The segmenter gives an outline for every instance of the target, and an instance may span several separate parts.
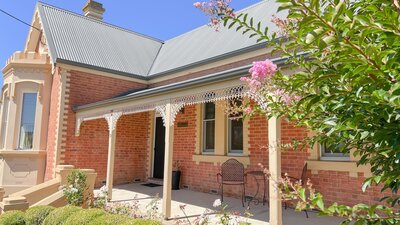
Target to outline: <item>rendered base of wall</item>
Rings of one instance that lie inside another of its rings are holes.
[[[46,157],[46,151],[36,151],[11,150],[7,151],[0,151],[0,186],[4,188],[5,192],[5,197],[13,193],[20,191],[38,184],[42,183],[44,178],[45,163]]]

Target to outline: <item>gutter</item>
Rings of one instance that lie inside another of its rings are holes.
[[[224,71],[188,80],[170,84],[154,88],[147,89],[140,91],[135,92],[127,95],[113,98],[97,102],[84,105],[78,106],[73,107],[73,111],[76,112],[97,108],[110,104],[133,100],[144,97],[147,97],[167,92],[173,91],[179,89],[188,88],[198,86],[205,84],[210,83],[221,81],[232,78],[243,76],[243,74],[247,74],[252,65],[252,64],[240,67]],[[288,57],[280,57],[272,60],[272,61],[279,66],[287,66],[284,64]]]
[[[56,63],[60,63],[68,65],[80,67],[88,69],[91,69],[103,72],[110,73],[127,77],[132,78],[134,78],[146,81],[147,80],[146,77],[140,76],[142,75],[133,74],[125,72],[109,69],[105,68],[77,62],[63,59],[58,58],[56,62]]]

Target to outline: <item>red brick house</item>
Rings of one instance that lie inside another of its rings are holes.
[[[105,182],[110,189],[113,185],[134,182],[143,182],[151,178],[164,179],[164,212],[168,217],[168,203],[172,167],[175,162],[179,161],[182,174],[181,183],[183,188],[204,192],[217,192],[219,187],[215,179],[221,163],[232,157],[244,164],[247,170],[259,170],[259,163],[267,166],[276,175],[285,172],[299,177],[304,164],[308,163],[308,177],[328,201],[347,204],[364,203],[374,203],[379,197],[379,190],[373,188],[363,194],[361,187],[364,178],[370,175],[369,167],[357,167],[353,156],[336,153],[317,145],[303,152],[294,151],[270,152],[271,143],[278,142],[288,143],[293,138],[300,139],[312,134],[303,128],[295,127],[285,120],[267,120],[260,115],[249,119],[233,118],[225,113],[224,106],[232,99],[246,100],[246,90],[239,78],[246,75],[253,61],[269,58],[290,74],[279,55],[272,55],[266,45],[232,30],[214,31],[208,27],[204,26],[169,40],[163,41],[106,23],[101,20],[104,10],[101,5],[89,1],[84,16],[42,3],[37,3],[28,37],[24,50],[13,55],[3,68],[4,84],[2,89],[1,128],[1,146],[0,155],[4,159],[1,165],[0,186],[6,187],[6,192],[11,193],[42,182],[54,178],[56,165],[73,165],[78,168],[91,168],[97,172],[96,186],[100,187]],[[264,1],[244,9],[257,20],[275,29],[269,20],[276,11],[276,3]],[[226,190],[228,195],[237,195],[240,189],[232,188]],[[250,192],[255,189],[254,184],[250,180],[246,188]]]

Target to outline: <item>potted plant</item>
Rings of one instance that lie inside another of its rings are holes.
[[[174,162],[174,164],[172,174],[172,190],[179,190],[180,188],[180,179],[181,175],[180,166],[180,161],[178,160]]]

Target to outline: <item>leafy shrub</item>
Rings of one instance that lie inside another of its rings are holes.
[[[161,222],[155,220],[143,219],[132,219],[134,225],[161,225]]]
[[[116,225],[114,224],[123,225],[131,225],[133,224],[133,220],[132,219],[128,217],[123,215],[109,214],[105,214],[105,215],[98,217],[90,222],[89,225]]]
[[[74,206],[66,206],[64,207],[58,208],[52,211],[46,218],[43,223],[43,225],[62,225],[68,218],[69,217],[75,213],[76,213],[81,210],[83,210],[82,208]]]
[[[0,216],[0,225],[24,225],[26,224],[25,221],[24,213],[20,211],[9,211],[7,212],[6,212]]]
[[[64,224],[71,225],[88,225],[92,220],[96,219],[96,218],[106,214],[104,210],[98,209],[89,209],[85,210],[82,210],[75,213],[70,216],[64,223]]]
[[[86,183],[87,177],[87,176],[83,171],[79,170],[74,170],[68,175],[67,180],[67,185],[63,186],[62,187],[63,193],[66,198],[69,205],[78,206],[82,206],[85,200],[84,197],[84,193],[88,188]]]
[[[26,225],[41,225],[46,218],[55,208],[51,206],[36,206],[29,208],[25,213],[25,217]]]

